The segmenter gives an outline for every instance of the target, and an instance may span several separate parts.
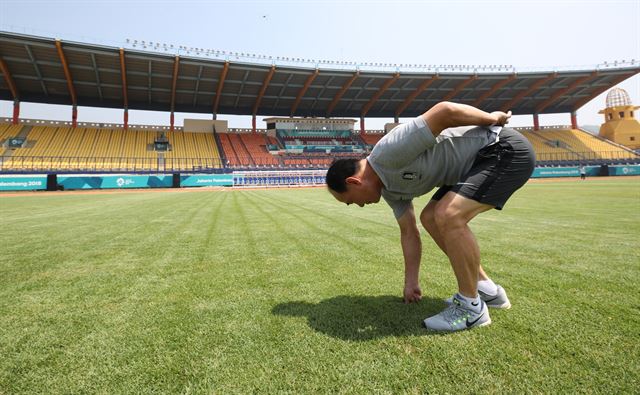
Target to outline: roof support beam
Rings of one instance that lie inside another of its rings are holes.
[[[15,83],[13,79],[6,63],[1,57],[0,60],[0,70],[2,73],[5,81],[13,97],[14,101],[15,101],[19,100],[19,96]]]
[[[124,129],[127,130],[128,128],[128,96],[127,92],[128,90],[126,78],[126,67],[124,53],[124,49],[120,47],[119,52],[122,83],[124,109],[123,120]]]
[[[124,53],[124,49],[120,48],[119,50],[120,66],[122,85],[123,96],[123,100],[124,108],[127,109],[128,107],[128,93],[127,95],[128,90],[126,76],[126,66]]]
[[[471,106],[479,108],[484,101],[504,86],[515,79],[518,76],[514,73],[505,79],[500,81],[493,85],[491,89],[490,89],[475,100],[471,105]]]
[[[29,45],[25,44],[24,46],[34,68],[36,75],[37,75],[45,96],[49,95],[45,84],[43,80],[41,72],[29,46]]]
[[[375,80],[376,79],[372,77],[367,80],[367,81],[358,91],[354,97],[350,100],[345,110],[347,112],[349,112],[354,104],[356,103],[361,95],[366,92],[369,87]]]
[[[412,83],[413,79],[407,79],[399,88],[395,90],[395,91],[388,100],[385,100],[380,110],[379,111],[383,112],[389,104],[393,102],[400,93],[402,92]]]
[[[220,75],[213,106],[213,111],[214,117],[215,117],[217,113],[222,91],[229,68],[229,63],[230,62],[226,61]]]
[[[276,70],[275,65],[272,65],[264,80],[253,107],[252,111],[252,115],[255,117],[257,113],[260,103],[269,84]]]
[[[361,118],[363,119],[371,108],[379,99],[389,88],[392,84],[396,82],[400,76],[400,73],[395,73],[393,77],[387,80],[378,91],[363,108],[361,114]]]
[[[605,91],[615,86],[621,82],[627,79],[632,77],[637,74],[640,73],[640,69],[631,72],[631,73],[622,75],[603,87],[595,91],[585,98],[574,104],[573,111],[576,111],[584,105]]]
[[[469,84],[477,79],[477,75],[474,75],[469,78],[465,80],[460,83],[448,94],[443,98],[442,97],[441,101],[448,101],[452,99]]]
[[[314,110],[317,104],[324,93],[328,86],[331,86],[331,82],[335,79],[336,75],[331,75],[327,81],[326,83],[321,86],[319,94],[316,97],[312,105],[311,106],[311,110]]]
[[[148,63],[148,103],[151,104],[152,98],[151,94],[152,90],[152,64],[150,60]]]
[[[57,50],[58,55],[62,64],[63,69],[65,77],[67,81],[68,90],[71,97],[73,106],[77,106],[77,98],[74,86],[73,81],[67,61],[62,47],[61,40],[57,39],[55,43]]]
[[[532,84],[529,88],[517,95],[512,99],[502,106],[502,111],[505,112],[509,111],[511,107],[521,101],[522,99],[536,90],[542,85],[556,78],[558,72],[554,72]]]
[[[171,101],[170,108],[171,112],[170,119],[170,130],[173,131],[174,129],[174,118],[175,98],[176,88],[178,75],[179,65],[179,57],[177,54],[174,59],[173,75],[171,93]]]
[[[97,64],[95,57],[95,56],[92,52],[91,57],[93,66],[96,78],[97,85],[97,89],[100,100],[101,101],[103,100],[103,96],[101,87],[101,83],[98,69]]]
[[[179,61],[180,63],[179,55],[176,55],[174,59],[173,71],[172,76],[171,100],[170,108],[171,112],[173,112],[175,107],[175,95],[177,83],[179,67]]]
[[[277,108],[277,104],[278,105],[280,100],[283,95],[285,90],[288,86],[290,82],[294,75],[295,74],[290,74],[285,82],[282,86],[280,90],[279,94],[278,94],[274,104],[273,109]]]
[[[400,106],[396,109],[395,114],[395,118],[399,118],[400,114],[410,105],[413,100],[430,86],[430,85],[440,78],[438,76],[437,74],[431,77],[431,78],[426,80],[422,82],[414,92],[410,94]]]
[[[9,70],[7,65],[4,60],[0,57],[0,70],[2,73],[5,81],[13,97],[14,101],[14,105],[12,123],[14,125],[18,124],[19,118],[20,107],[19,94],[14,81]]]
[[[195,88],[193,104],[193,107],[195,107],[197,103],[197,99],[199,91],[199,87],[203,71],[203,65],[199,66],[198,75]]]
[[[242,93],[245,85],[249,76],[250,72],[249,70],[246,70],[244,74],[243,79],[240,84],[240,87],[237,94],[236,95],[236,99],[234,104],[234,108],[237,108]]]
[[[319,73],[319,69],[316,69],[313,74],[309,75],[304,85],[300,91],[299,92],[296,98],[292,107],[291,106],[290,116],[293,117],[301,101],[302,97],[303,97],[315,78],[317,77]]]
[[[535,112],[540,113],[550,105],[554,103],[558,98],[567,93],[572,91],[581,84],[597,76],[599,71],[595,71],[586,76],[579,78],[565,88],[560,90],[559,90],[546,100],[536,107]]]
[[[329,117],[337,104],[339,102],[346,91],[358,77],[359,75],[359,71],[356,71],[352,77],[348,80],[346,82],[340,90],[336,95],[328,107],[326,115],[326,117]]]

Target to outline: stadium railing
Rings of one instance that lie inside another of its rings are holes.
[[[571,163],[594,164],[631,164],[640,163],[640,155],[630,156],[628,152],[622,151],[600,151],[596,152],[592,151],[587,151],[583,152],[573,152],[570,158],[565,152],[551,153],[537,153],[536,156],[537,164],[545,164],[546,162],[567,164]]]
[[[126,172],[142,173],[173,172],[220,172],[224,170],[220,158],[163,158],[115,157],[61,157],[39,156],[11,156],[7,157],[0,157],[0,173],[12,173],[53,172],[61,173]]]

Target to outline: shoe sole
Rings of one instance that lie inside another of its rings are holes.
[[[512,306],[510,302],[507,302],[500,305],[494,305],[488,304],[485,302],[488,308],[499,309],[510,309]],[[445,300],[445,304],[450,305],[451,303],[447,300]]]
[[[510,309],[511,307],[511,303],[509,302],[507,302],[500,305],[494,305],[486,304],[488,308],[501,309]]]
[[[440,330],[432,329],[427,327],[424,321],[422,321],[422,327],[426,329],[426,330],[430,332],[447,333],[458,332],[472,329],[487,326],[491,324],[492,322],[491,318],[489,316],[489,320],[478,325],[473,326],[468,328],[464,328],[459,330],[450,331],[452,330]]]

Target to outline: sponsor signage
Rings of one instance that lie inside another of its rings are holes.
[[[19,148],[23,147],[26,141],[26,139],[21,137],[13,137],[9,139],[8,140],[8,147],[11,148]]]
[[[614,176],[625,176],[640,175],[640,165],[630,165],[626,166],[608,166],[609,175]]]
[[[5,191],[35,190],[42,190],[46,189],[47,181],[47,175],[43,176],[36,176],[4,177],[0,177],[0,190]]]
[[[168,187],[172,187],[172,176],[168,175],[149,176],[143,175],[120,175],[98,176],[58,176],[58,184],[66,189],[113,189],[136,188],[145,188]]]
[[[234,182],[232,174],[204,174],[200,175],[196,175],[180,176],[180,186],[183,187],[210,186],[233,186]]]
[[[580,167],[541,167],[539,168],[535,168],[531,178],[539,178],[562,177],[580,177]],[[585,171],[587,176],[599,176],[600,166],[585,166]]]

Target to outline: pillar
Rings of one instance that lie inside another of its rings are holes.
[[[174,132],[174,113],[175,112],[171,111],[170,116],[170,131]]]
[[[539,120],[539,115],[537,114],[533,114],[533,119],[534,131],[538,131],[540,129]]]
[[[74,104],[72,108],[72,128],[76,128],[77,126],[77,105]]]
[[[394,123],[399,123],[399,118],[396,114],[396,116],[394,116]]]
[[[13,116],[12,123],[13,125],[17,125],[19,122],[20,103],[18,99],[14,100]]]
[[[256,133],[256,115],[253,115],[252,118],[252,133]]]
[[[365,122],[364,117],[361,117],[360,120],[360,134],[364,134],[365,132]]]
[[[128,128],[128,110],[126,107],[124,110],[124,129],[127,130]]]
[[[578,129],[577,114],[575,111],[573,112],[571,112],[571,125],[572,129]]]

